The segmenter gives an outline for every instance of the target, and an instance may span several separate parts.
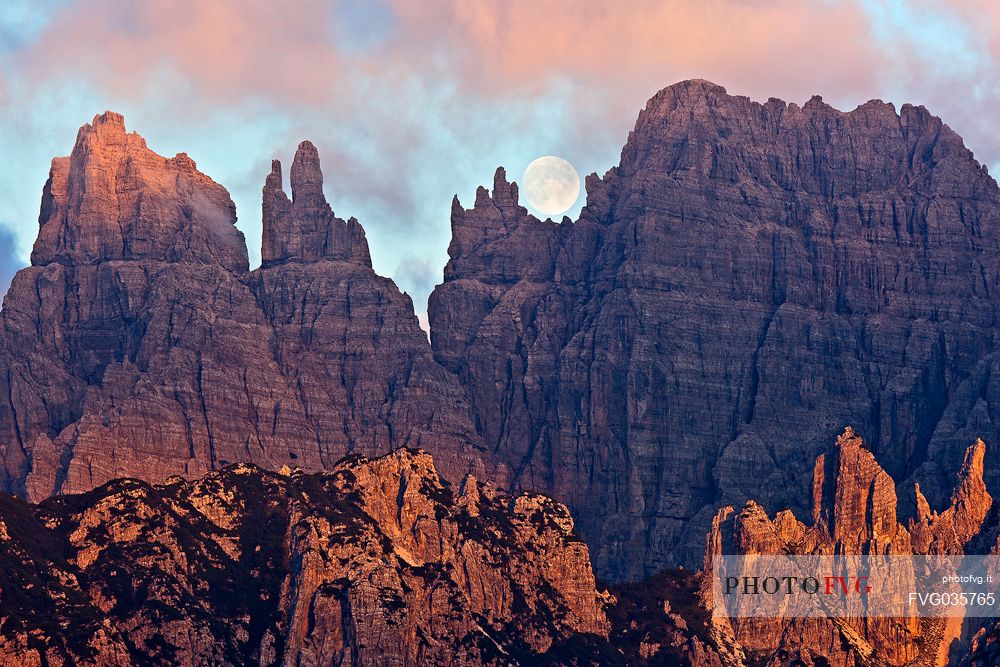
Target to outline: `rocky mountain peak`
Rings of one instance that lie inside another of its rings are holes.
[[[129,140],[123,115],[109,110],[101,114],[95,115],[91,123],[83,125],[78,131],[77,140],[77,146],[82,143],[99,144],[107,146],[122,145]],[[131,138],[145,145],[144,141],[138,134],[133,132]]]
[[[262,259],[265,266],[292,260],[310,262],[323,260],[346,261],[371,267],[371,259],[364,231],[356,219],[343,220],[335,215],[323,192],[323,177],[318,150],[310,141],[302,141],[297,148],[290,171],[291,201],[283,190],[280,161],[273,159],[271,173],[266,177],[263,192],[263,228]]]
[[[656,116],[667,117],[675,109],[679,107],[708,104],[710,100],[717,100],[729,97],[726,88],[713,82],[703,79],[691,79],[678,82],[665,87],[655,94],[648,100],[644,111]]]
[[[323,191],[323,177],[318,150],[309,140],[301,142],[297,148],[290,172],[290,182],[292,194],[293,204],[302,209],[314,207],[321,207],[327,204]]]
[[[962,466],[957,474],[949,505],[939,513],[932,510],[920,489],[919,484],[915,484],[917,515],[915,519],[910,521],[909,527],[915,549],[923,553],[961,553],[962,548],[980,531],[992,505],[992,499],[984,480],[984,464],[986,447],[982,439],[977,439],[975,443],[967,448]]]
[[[892,543],[912,553],[959,553],[983,527],[993,501],[983,480],[983,466],[986,450],[985,444],[980,438],[966,449],[964,462],[956,476],[950,503],[942,512],[933,511],[916,484],[917,512],[905,528],[898,523],[894,482],[849,426],[831,451],[819,456],[816,461],[813,494],[815,511],[808,541],[798,546],[796,553],[811,553],[815,548],[824,553],[835,545],[845,553],[867,553],[870,544],[881,542],[882,550]],[[734,516],[732,506],[718,511],[709,541],[709,555],[719,553],[717,545],[727,542],[719,537],[718,526],[733,516],[744,522],[767,523],[776,535],[792,535],[797,531],[787,527],[798,523],[790,511],[784,510],[776,515],[773,524],[759,503],[752,499],[746,502],[741,513]],[[739,553],[779,553],[760,549],[761,542],[751,540],[753,548]]]
[[[929,165],[949,159],[968,160],[972,157],[959,136],[923,108],[905,104],[897,114],[894,105],[874,99],[848,112],[837,110],[816,94],[802,106],[775,98],[759,104],[748,97],[729,94],[725,88],[704,80],[691,80],[668,86],[652,97],[641,112],[622,154],[620,174],[628,178],[643,172],[653,179],[656,174],[687,174],[691,177],[717,179],[812,192],[834,197],[880,190],[925,174]],[[809,137],[819,130],[827,137],[839,135],[860,151],[851,161],[837,158],[844,147],[838,140],[809,145]],[[806,145],[811,156],[805,161],[800,154]],[[650,179],[643,177],[640,181],[648,185]],[[938,172],[948,176],[949,168]]]
[[[516,182],[508,182],[506,171],[503,166],[498,166],[494,174],[492,192],[482,185],[477,188],[475,200],[474,209],[484,209],[495,208],[500,212],[502,219],[517,220],[527,214],[527,210],[518,204],[519,194]],[[456,195],[453,201],[461,209]],[[453,217],[456,210],[453,205]]]
[[[127,132],[122,115],[107,111],[80,128],[71,156],[54,159],[44,191],[39,220],[40,230],[31,258],[35,266],[58,262],[65,264],[94,264],[111,260],[189,262],[220,265],[241,274],[249,270],[244,235],[235,226],[235,207],[226,189],[195,169],[195,163],[185,153],[169,159],[150,151],[141,135]]]
[[[265,177],[265,191],[274,194],[283,193],[282,168],[280,160],[276,159],[272,159],[271,166],[271,172]]]
[[[556,268],[550,236],[556,224],[540,221],[529,213],[519,202],[518,183],[508,181],[505,169],[501,166],[495,170],[492,192],[483,186],[477,188],[474,207],[466,210],[455,196],[452,203],[451,214],[452,240],[448,250],[451,259],[445,269],[446,281],[455,275],[481,272],[489,274],[491,282],[516,282],[521,279],[551,276]]]
[[[519,196],[517,183],[508,181],[505,168],[500,166],[495,170],[492,198],[494,204],[502,209],[514,209],[521,208],[518,202]]]

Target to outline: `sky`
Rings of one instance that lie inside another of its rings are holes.
[[[125,115],[126,123],[163,156],[186,151],[204,172],[228,188],[237,206],[238,225],[247,236],[252,266],[260,262],[261,188],[275,156],[287,170],[298,141],[310,138],[320,151],[328,200],[339,217],[357,216],[367,231],[375,268],[412,296],[421,317],[430,291],[441,281],[450,237],[449,212],[453,194],[470,207],[478,185],[489,185],[498,164],[516,179],[537,156],[554,155],[568,159],[582,176],[614,166],[639,110],[656,91],[682,79],[705,78],[760,101],[775,97],[802,104],[815,94],[846,111],[870,99],[923,104],[961,134],[981,162],[1000,174],[1000,3],[976,0],[608,0],[303,0],[286,4],[268,0],[4,0],[0,10],[0,293],[15,270],[27,263],[36,233],[40,195],[52,157],[70,153],[78,127],[109,108]],[[586,199],[583,191],[568,215],[575,216]]]

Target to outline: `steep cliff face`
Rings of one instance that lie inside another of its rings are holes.
[[[464,392],[456,379],[436,363],[424,332],[420,329],[410,296],[400,293],[393,282],[374,273],[364,232],[355,219],[336,219],[322,192],[323,178],[316,149],[307,141],[298,147],[291,170],[292,201],[282,191],[280,162],[275,161],[264,188],[264,263],[247,280],[273,332],[274,357],[296,398],[303,406],[300,438],[311,440],[326,453],[318,463],[328,465],[347,452],[384,453],[399,446],[420,447],[434,452],[439,466],[449,472],[463,470],[481,458],[480,442]],[[503,473],[486,463],[476,469],[477,474],[502,482]]]
[[[235,229],[235,209],[225,189],[197,170],[185,154],[168,160],[151,152],[138,134],[126,132],[121,116],[108,112],[82,128],[71,156],[55,159],[43,195],[39,232],[31,267],[18,273],[6,297],[0,320],[0,487],[36,500],[58,492],[84,491],[116,477],[129,476],[156,482],[173,475],[196,476],[235,461],[253,462],[272,469],[288,464],[316,470],[326,468],[348,453],[382,454],[397,446],[420,446],[440,456],[440,467],[455,478],[471,470],[501,479],[503,473],[479,464],[479,439],[458,381],[436,364],[408,297],[372,271],[364,234],[357,222],[336,219],[323,196],[319,157],[310,143],[300,146],[292,171],[293,201],[281,191],[279,164],[264,188],[266,267],[250,275],[243,235]]]
[[[817,458],[814,471],[812,524],[804,524],[786,509],[772,519],[758,503],[749,500],[738,514],[731,506],[719,510],[707,540],[706,570],[710,569],[715,556],[789,553],[805,555],[862,554],[904,556],[927,554],[960,555],[983,528],[993,502],[982,477],[985,446],[981,440],[968,447],[948,505],[939,513],[931,511],[917,484],[909,488],[918,508],[915,516],[901,520],[897,512],[897,498],[894,482],[850,427],[837,440],[836,447]],[[810,664],[819,659],[833,665],[865,665],[946,664],[952,641],[964,631],[960,619],[956,627],[943,619],[837,618],[768,619],[748,618],[730,619],[713,617],[719,643],[737,645],[750,659],[772,666]]]
[[[492,194],[481,188],[472,210],[453,205],[451,259],[429,309],[435,355],[466,387],[486,446],[508,465],[520,487],[547,490],[570,503],[593,547],[597,570],[611,577],[639,577],[676,562],[693,564],[717,503],[754,499],[804,510],[814,460],[845,422],[855,424],[893,478],[920,478],[923,491],[936,506],[947,501],[949,471],[960,465],[966,444],[978,437],[1000,440],[1000,426],[989,416],[1000,398],[993,354],[1000,269],[1000,190],[954,132],[922,108],[870,102],[844,114],[814,98],[802,107],[773,99],[761,105],[700,80],[664,88],[644,108],[615,168],[587,179],[587,204],[576,221],[540,222],[517,204],[517,191],[499,170]],[[1000,484],[996,466],[987,466],[986,484]]]
[[[266,322],[256,312],[254,296],[239,282],[247,267],[245,243],[235,227],[235,209],[225,189],[196,170],[194,162],[182,154],[169,160],[152,153],[138,135],[126,132],[121,116],[108,112],[82,128],[70,158],[55,158],[42,198],[39,235],[29,267],[16,275],[2,310],[0,438],[5,486],[37,499],[59,490],[82,490],[124,473],[160,480],[168,474],[205,472],[218,459],[231,458],[235,438],[241,452],[251,443],[245,426],[249,400],[234,389],[273,373]]]
[[[428,454],[403,449],[380,459],[349,458],[321,476],[297,471],[279,475],[240,463],[192,482],[175,479],[161,486],[119,479],[84,495],[56,498],[34,506],[0,495],[0,665],[232,664],[293,665],[306,664],[510,664],[508,651],[529,656],[545,653],[554,643],[575,635],[606,637],[609,629],[605,608],[613,599],[596,589],[586,546],[576,537],[568,510],[548,498],[532,495],[511,497],[469,476],[458,489],[441,481]]]

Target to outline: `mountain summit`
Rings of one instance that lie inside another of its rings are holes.
[[[161,157],[148,148],[144,139],[135,132],[127,132],[122,115],[109,111],[95,117],[92,122],[80,128],[71,156],[54,159],[42,198],[39,234],[32,255],[32,265],[65,264],[94,264],[114,260],[206,263],[218,265],[236,273],[249,270],[244,236],[235,226],[237,211],[225,188],[197,170],[195,162],[182,152],[173,158]]]
[[[282,189],[281,163],[277,160],[272,161],[272,172],[267,177],[263,191],[263,238],[262,259],[265,266],[292,259],[311,261],[322,259],[337,259],[351,261],[371,267],[371,259],[363,228],[354,217],[347,221],[336,218],[323,193],[323,179],[318,152],[311,142],[305,141],[298,146],[291,169],[291,201]]]

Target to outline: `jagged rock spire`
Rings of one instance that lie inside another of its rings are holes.
[[[819,456],[815,464],[813,489],[814,497],[814,524],[835,542],[848,544],[855,548],[870,541],[883,542],[894,538],[897,527],[897,500],[893,480],[881,467],[858,435],[849,425],[838,438],[833,452]]]
[[[451,260],[445,270],[446,281],[472,256],[495,243],[504,243],[514,238],[520,247],[516,253],[505,253],[505,258],[498,257],[490,271],[496,273],[496,279],[504,281],[516,281],[522,278],[550,276],[554,271],[554,261],[549,234],[551,223],[543,223],[529,213],[519,202],[518,184],[508,181],[505,168],[501,166],[495,170],[492,192],[483,186],[478,187],[473,208],[465,210],[457,196],[453,198],[451,212],[452,241],[449,247]],[[488,262],[493,264],[493,257]]]
[[[496,205],[501,208],[519,208],[518,203],[518,187],[516,182],[508,182],[505,167],[499,166],[496,170],[494,176],[493,200]]]
[[[323,192],[323,178],[318,150],[310,141],[303,141],[297,149],[290,172],[292,200],[283,191],[280,160],[273,160],[271,173],[267,176],[263,190],[263,230],[262,259],[265,266],[291,260],[306,261],[333,260],[353,262],[371,266],[370,254],[364,231],[356,219],[344,220],[336,217]]]
[[[979,532],[992,505],[992,498],[987,489],[984,479],[984,462],[986,445],[980,438],[966,449],[962,467],[957,475],[949,506],[939,513],[932,511],[918,484],[915,484],[917,515],[915,520],[911,520],[909,527],[913,537],[914,546],[921,552],[934,553],[961,553],[962,548]]]
[[[323,178],[318,151],[309,140],[300,143],[295,154],[290,172],[290,179],[293,201],[299,208],[315,207],[319,208],[327,204],[323,191]]]
[[[874,553],[913,554],[942,553],[959,554],[981,529],[993,502],[982,476],[986,447],[981,438],[967,448],[963,464],[957,475],[949,506],[939,513],[932,510],[916,484],[916,516],[909,519],[907,527],[898,521],[894,480],[885,471],[852,428],[847,427],[832,450],[819,456],[815,463],[813,489],[813,525],[807,528],[786,510],[777,514],[772,522],[758,503],[751,498],[739,514],[734,515],[732,506],[719,511],[706,544],[706,566],[725,543],[737,548],[729,553],[781,553],[791,544],[796,545],[794,553]],[[726,542],[728,528],[719,528],[733,516],[736,542]]]

